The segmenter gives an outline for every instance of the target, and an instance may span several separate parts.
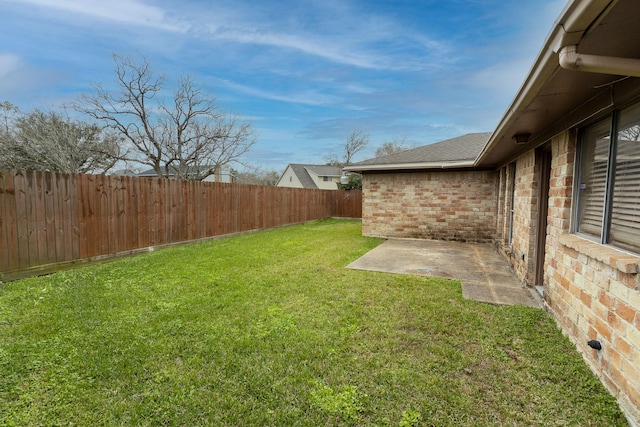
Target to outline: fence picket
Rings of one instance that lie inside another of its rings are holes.
[[[13,197],[8,192],[6,184],[8,178],[0,174],[0,244],[7,248],[9,240],[8,234],[9,232],[8,227],[9,227],[7,219],[8,216],[7,211],[8,200]],[[0,251],[0,265],[9,265],[9,251]]]
[[[213,182],[177,181],[157,178],[125,177],[97,175],[71,175],[29,171],[0,171],[0,280],[9,272],[14,276],[31,268],[115,254],[149,247],[253,230],[262,229],[334,216],[360,218],[362,197],[359,191],[335,191],[282,188]]]

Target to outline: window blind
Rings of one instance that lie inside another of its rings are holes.
[[[583,136],[583,148],[581,162],[581,171],[579,187],[579,198],[578,231],[601,239],[606,187],[607,164],[609,145],[609,124],[605,122],[586,130]]]
[[[615,162],[615,177],[613,193],[613,207],[611,213],[610,240],[612,244],[636,252],[640,252],[640,126],[637,122],[640,113],[640,109],[635,109],[621,113],[620,124],[617,136],[617,146]]]

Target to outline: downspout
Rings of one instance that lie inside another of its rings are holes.
[[[581,54],[577,52],[577,45],[569,45],[562,48],[559,52],[559,63],[562,68],[572,70],[590,72],[594,73],[627,76],[640,77],[640,59]]]

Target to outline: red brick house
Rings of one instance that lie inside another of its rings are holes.
[[[543,293],[546,308],[583,354],[587,362],[616,397],[632,423],[640,424],[640,113],[640,0],[571,0],[557,20],[516,97],[492,134],[473,134],[408,151],[351,165],[345,169],[363,174],[363,233],[370,236],[405,237],[494,242],[524,284],[537,287]],[[599,340],[603,348],[598,352],[587,345],[588,340]]]

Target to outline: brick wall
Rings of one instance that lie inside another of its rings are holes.
[[[566,132],[552,140],[552,171],[550,184],[549,205],[545,263],[545,301],[550,312],[583,354],[586,361],[618,399],[621,406],[632,420],[640,425],[640,295],[637,270],[640,258],[570,233],[571,206],[576,138],[574,133]],[[599,340],[603,347],[601,351],[592,350],[586,343],[591,339]]]
[[[404,238],[421,238],[475,242],[493,241],[495,236],[499,176],[498,172],[488,171],[440,171],[434,172],[384,173],[368,173],[363,176],[363,234],[369,236]]]
[[[511,194],[513,186],[512,180],[513,176],[510,169],[516,165],[509,165],[499,170],[499,194],[498,201],[497,224],[496,242],[499,248],[503,248],[509,245],[510,220],[511,204]]]
[[[527,285],[534,285],[536,237],[537,231],[539,186],[540,176],[540,165],[536,163],[535,151],[531,150],[520,157],[511,164],[500,169],[501,186],[504,190],[505,196],[499,198],[499,217],[503,220],[498,223],[496,231],[496,243],[500,252],[509,262],[518,278]],[[511,244],[509,243],[511,196],[513,191],[513,224]],[[511,171],[515,167],[515,174]]]

